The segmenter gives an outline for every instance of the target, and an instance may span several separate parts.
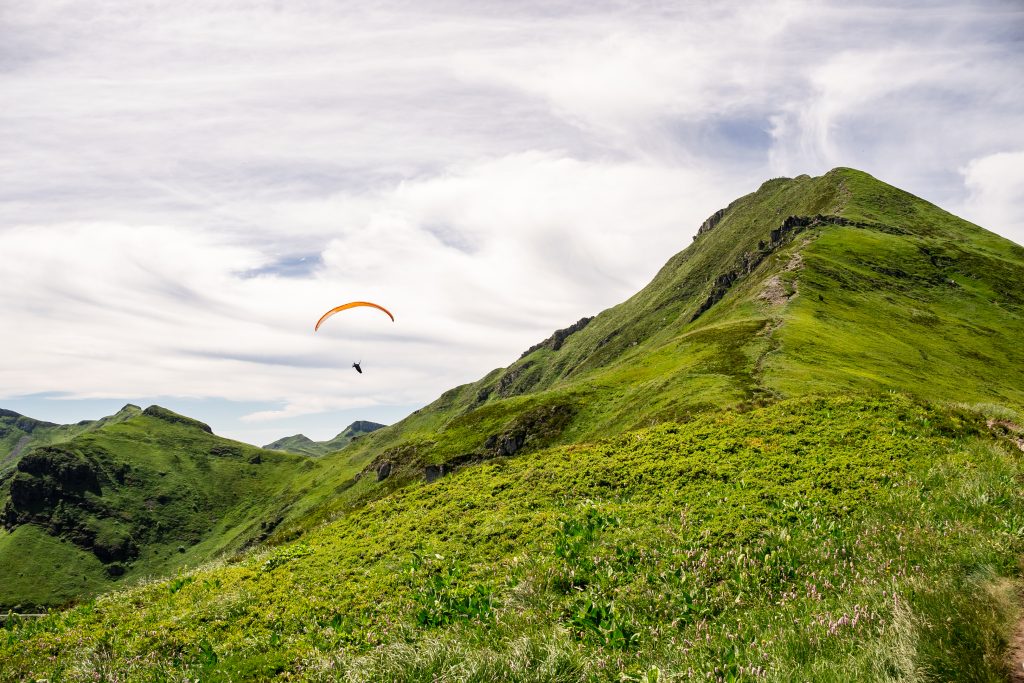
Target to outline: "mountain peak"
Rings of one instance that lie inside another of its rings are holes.
[[[356,433],[368,433],[384,427],[385,425],[371,421],[359,420],[352,423],[333,438],[337,439],[347,434]]]
[[[1024,336],[1024,249],[858,169],[838,167],[819,177],[774,178],[707,217],[691,245],[671,257],[648,285],[622,303],[560,331],[509,365],[469,384],[453,388],[364,447],[380,454],[370,465],[402,459],[423,463],[461,462],[515,453],[562,440],[595,438],[667,420],[685,420],[699,412],[720,407],[749,406],[800,395],[898,390],[933,399],[1024,404],[1024,354],[1018,340]],[[435,433],[426,445],[417,435]]]
[[[181,415],[170,410],[154,404],[145,409],[142,414],[165,421],[172,424],[177,424],[201,430],[211,434],[213,433],[211,428],[206,424],[200,421]]]
[[[370,421],[360,420],[352,423],[330,440],[319,442],[314,441],[302,434],[282,438],[264,446],[265,449],[283,451],[313,456],[319,456],[340,450],[356,439],[363,435],[384,427],[384,425]]]

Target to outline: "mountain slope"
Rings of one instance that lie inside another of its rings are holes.
[[[756,680],[1001,680],[1000,646],[1014,613],[1012,576],[1024,547],[1024,497],[1017,483],[1021,468],[1003,441],[986,433],[985,413],[923,405],[896,395],[878,398],[791,399],[743,413],[709,412],[686,424],[667,424],[592,444],[557,447],[464,469],[435,484],[416,483],[312,531],[299,542],[187,573],[174,580],[145,585],[37,622],[11,624],[0,644],[0,676],[15,680],[62,676],[72,681],[116,671],[119,680],[489,681]]]
[[[265,449],[282,451],[312,456],[319,456],[340,450],[346,446],[355,439],[385,426],[374,422],[361,420],[352,423],[341,432],[328,441],[316,442],[302,434],[284,437],[262,447]]]
[[[114,581],[173,572],[176,568],[205,561],[225,551],[235,551],[263,537],[280,518],[279,508],[286,504],[295,477],[316,467],[304,457],[259,449],[212,435],[206,425],[154,405],[123,420],[110,421],[62,443],[34,448],[22,456],[12,474],[0,487],[0,515],[5,531],[0,533],[0,609],[58,605],[111,588]]]
[[[95,420],[82,421],[72,425],[60,425],[27,417],[12,411],[0,409],[0,478],[13,469],[21,455],[25,453],[34,446],[54,444],[67,441],[78,435],[101,427],[105,425],[121,422],[139,414],[142,409],[129,403],[115,414]]]
[[[467,463],[606,436],[668,420],[685,420],[708,409],[750,405],[811,393],[904,391],[927,399],[1024,404],[1024,293],[1024,248],[856,170],[840,168],[822,176],[772,180],[710,217],[690,246],[671,258],[647,287],[621,304],[554,334],[508,367],[450,391],[406,419],[362,439],[327,461],[366,471],[345,496],[292,511],[291,525],[306,526],[349,504],[349,500],[417,478],[435,478]]]

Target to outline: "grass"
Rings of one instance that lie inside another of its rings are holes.
[[[23,611],[30,611],[37,606],[57,605],[70,603],[84,596],[94,595],[109,589],[111,584],[103,563],[90,552],[77,547],[68,541],[50,535],[37,525],[27,524],[10,531],[0,531],[0,574],[3,578],[0,587],[0,600],[4,600],[5,607]]]
[[[32,625],[0,631],[0,677],[81,680],[269,680],[285,673],[306,680],[676,680],[689,676],[725,680],[1000,680],[1006,627],[1016,612],[1008,590],[1024,545],[1024,500],[1017,485],[1020,455],[988,434],[983,416],[960,408],[939,408],[894,396],[792,400],[746,412],[703,416],[685,424],[666,424],[590,445],[558,447],[467,469],[431,485],[412,485],[307,534],[302,541],[113,595]]]

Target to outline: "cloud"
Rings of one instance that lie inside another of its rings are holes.
[[[508,361],[553,330],[618,302],[644,285],[708,214],[772,176],[822,172],[837,164],[858,167],[1021,241],[1020,150],[1024,148],[1024,93],[1015,84],[1024,68],[1024,11],[1015,2],[882,4],[838,2],[694,3],[505,3],[499,10],[461,1],[373,3],[241,0],[165,3],[143,8],[126,0],[11,4],[0,16],[0,249],[5,267],[0,272],[0,398],[59,391],[66,398],[187,397],[245,403],[248,422],[235,417],[216,427],[244,438],[301,416],[412,407]],[[311,334],[312,321],[332,305],[355,298],[380,299],[397,313],[394,325],[361,311]],[[368,371],[361,377],[347,368],[358,358]]]
[[[0,249],[13,264],[0,275],[0,289],[19,294],[5,299],[5,315],[20,331],[4,340],[5,351],[23,362],[0,373],[0,393],[11,395],[60,391],[84,397],[148,395],[217,396],[236,401],[285,401],[285,409],[256,413],[261,419],[385,402],[425,402],[452,384],[473,379],[497,363],[508,363],[523,349],[575,317],[609,306],[639,288],[708,210],[693,209],[709,191],[697,175],[636,164],[587,164],[555,154],[530,153],[467,166],[446,176],[404,182],[370,196],[327,198],[321,208],[336,220],[336,236],[325,243],[314,268],[296,274],[279,259],[207,231],[176,227],[96,223],[37,225],[0,231]],[[384,301],[399,317],[395,325],[375,311],[353,310],[335,318],[314,336],[311,326],[324,310],[349,298]],[[366,384],[338,372],[361,358],[371,372],[374,398],[366,399]]]
[[[964,214],[976,222],[1020,244],[1024,244],[1024,150],[1009,152],[1001,152],[971,160],[961,171],[969,194],[964,207]]]

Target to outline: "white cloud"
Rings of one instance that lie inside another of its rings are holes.
[[[969,192],[963,211],[964,216],[983,226],[1020,244],[1024,244],[1024,150],[997,153],[971,160],[962,170],[965,185]]]

